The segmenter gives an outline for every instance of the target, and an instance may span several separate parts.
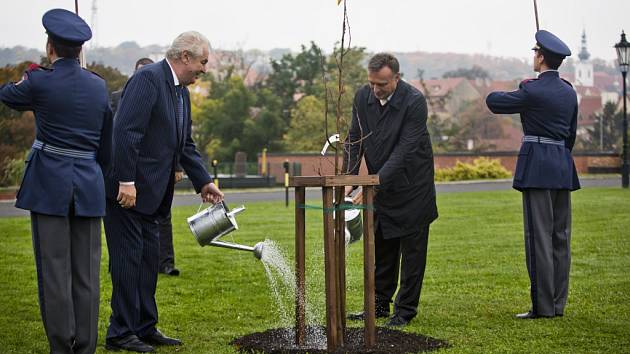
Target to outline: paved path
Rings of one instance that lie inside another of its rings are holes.
[[[508,190],[511,189],[512,184],[511,180],[493,181],[455,182],[445,183],[440,183],[436,185],[437,193],[465,192],[482,191]],[[250,192],[244,191],[234,192],[226,191],[226,202],[230,205],[237,205],[260,201],[282,201],[286,198],[284,189],[280,189],[267,191],[256,191]],[[615,178],[582,178],[581,183],[583,188],[601,187],[621,187],[620,177]],[[14,201],[0,201],[0,217],[28,216],[28,212],[14,207]],[[178,206],[199,205],[200,199],[198,195],[186,194],[177,194],[174,198],[173,205]],[[321,198],[321,191],[316,188],[308,188],[306,194],[306,199],[317,199]],[[289,195],[291,201],[293,198],[293,193],[291,189]]]

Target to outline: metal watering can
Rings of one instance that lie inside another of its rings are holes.
[[[192,232],[200,246],[204,246],[208,245],[252,252],[257,259],[261,259],[264,246],[263,242],[259,242],[253,247],[243,245],[230,242],[225,242],[220,240],[221,237],[239,228],[236,222],[235,215],[245,210],[244,206],[237,207],[232,212],[223,201],[203,210],[188,218],[187,222]]]
[[[345,241],[346,245],[351,244],[361,239],[363,230],[361,210],[353,208],[349,208],[344,210],[345,228]],[[346,205],[353,205],[352,198],[346,197],[343,204]]]

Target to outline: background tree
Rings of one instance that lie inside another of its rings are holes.
[[[110,94],[114,91],[118,90],[123,88],[127,81],[128,77],[120,72],[119,70],[113,67],[94,62],[87,65],[87,69],[96,73],[100,76],[106,81],[108,92]]]
[[[503,129],[500,122],[488,109],[483,99],[468,101],[455,116],[457,128],[451,131],[452,136],[449,140],[450,148],[456,151],[464,151],[468,150],[468,142],[473,141],[473,151],[482,151],[492,147],[480,142],[490,139],[497,139],[503,137]]]
[[[244,125],[242,146],[243,150],[247,152],[251,160],[256,160],[256,153],[261,151],[263,148],[267,148],[269,152],[277,152],[283,150],[283,145],[282,138],[287,129],[284,114],[282,108],[282,102],[281,98],[273,94],[269,88],[261,88],[255,92],[255,103],[251,110],[250,118],[246,120]]]
[[[296,95],[310,95],[317,94],[321,88],[318,84],[322,75],[322,50],[312,41],[309,48],[302,44],[301,50],[298,54],[294,55],[290,53],[284,54],[280,60],[271,60],[271,65],[272,69],[271,73],[264,84],[276,95],[282,99],[282,110],[285,114],[285,120],[288,127],[290,120],[290,112],[295,107]]]
[[[246,120],[251,119],[251,108],[255,101],[255,95],[245,86],[241,77],[228,75],[223,81],[217,81],[210,75],[210,82],[211,91],[209,97],[201,104],[199,112],[196,118],[196,129],[195,137],[201,151],[205,151],[209,158],[216,158],[223,161],[232,161],[236,152],[242,150],[243,132]]]
[[[285,147],[287,151],[298,152],[319,152],[325,142],[324,107],[324,101],[316,96],[304,96],[297,104],[291,115],[292,117],[291,124],[284,138]],[[328,131],[332,134],[335,130],[335,123],[334,119],[328,119]]]
[[[23,167],[25,154],[29,149],[35,137],[35,126],[33,113],[29,111],[25,112],[15,111],[0,103],[0,185],[10,185],[18,183],[16,179],[21,174],[21,170],[16,171],[16,166]],[[14,66],[7,66],[0,68],[0,83],[12,82],[16,82],[21,79],[31,62],[24,62]]]
[[[474,64],[471,68],[458,68],[458,69],[445,72],[442,77],[445,78],[465,78],[470,80],[479,79],[491,79],[490,73],[484,69]]]
[[[604,106],[601,113],[595,115],[594,123],[592,128],[587,129],[587,133],[586,138],[583,143],[585,149],[589,150],[612,151],[620,151],[622,135],[622,112],[617,112],[617,107],[615,103],[607,102]]]

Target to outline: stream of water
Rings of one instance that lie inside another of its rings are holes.
[[[294,271],[293,267],[288,266],[286,255],[275,241],[267,239],[264,242],[264,246],[261,259],[267,276],[271,292],[277,307],[277,312],[280,327],[287,328],[284,339],[289,343],[295,343],[295,334],[294,330],[295,322],[295,303],[296,283]],[[323,328],[317,325],[317,318],[305,298],[305,306],[307,330],[306,337],[306,342],[309,347],[326,347],[326,336]]]

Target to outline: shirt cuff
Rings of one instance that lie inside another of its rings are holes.
[[[133,181],[129,182],[119,182],[119,185],[132,186],[136,185],[135,184],[135,182]]]

